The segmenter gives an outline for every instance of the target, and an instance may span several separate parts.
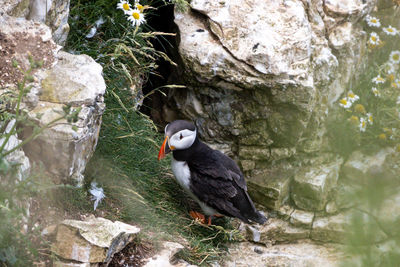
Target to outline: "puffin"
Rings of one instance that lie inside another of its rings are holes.
[[[204,224],[208,215],[208,225],[211,225],[211,218],[225,216],[237,218],[246,223],[254,223],[264,224],[268,219],[256,209],[253,202],[248,194],[246,182],[240,169],[236,163],[230,158],[221,152],[213,149],[199,139],[196,126],[191,122],[184,120],[176,120],[165,126],[165,138],[159,151],[158,160],[163,159],[166,155],[172,151],[172,170],[178,183],[190,197],[198,203],[204,214],[194,211],[190,211],[191,218],[198,219]]]

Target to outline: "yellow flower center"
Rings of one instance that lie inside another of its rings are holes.
[[[359,118],[356,116],[352,115],[349,120],[350,120],[351,123],[357,125],[359,122]]]
[[[140,12],[141,11],[142,11],[144,7],[140,4],[137,4],[136,6]]]
[[[400,58],[400,54],[394,54],[392,57],[393,60],[398,61]]]
[[[344,105],[347,105],[347,100],[345,99],[341,99],[339,102]]]
[[[355,98],[355,94],[353,93],[348,93],[348,97],[353,98]]]
[[[377,137],[381,140],[385,140],[386,138],[386,134],[382,133]]]
[[[377,39],[375,36],[371,36],[371,40],[375,42]]]
[[[371,19],[372,24],[373,23],[376,23],[378,21],[375,19]]]
[[[139,20],[140,16],[140,14],[136,12],[133,12],[132,15],[134,18],[134,19]]]
[[[393,82],[392,84],[391,82],[391,86],[394,88],[397,88],[398,87],[397,83]]]
[[[373,117],[371,116],[369,116],[368,119],[370,122],[373,122]]]
[[[363,105],[362,104],[359,104],[355,105],[355,111],[361,113],[365,113],[366,111]]]
[[[388,33],[389,32],[393,32],[393,29],[391,28],[387,28]]]
[[[393,74],[389,74],[387,77],[390,81],[394,81],[395,77]]]
[[[384,78],[381,77],[377,77],[377,81],[381,81],[384,82],[385,81]]]
[[[130,8],[129,9],[129,4],[127,3],[125,3],[122,5],[124,10],[129,10]]]
[[[364,128],[366,127],[366,122],[364,121],[363,120],[361,124],[363,129]]]

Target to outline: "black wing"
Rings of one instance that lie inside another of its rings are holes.
[[[266,221],[265,217],[256,210],[247,192],[247,187],[244,177],[236,163],[231,159],[220,152],[212,149],[205,145],[188,163],[191,173],[191,191],[202,201],[222,214],[232,217],[236,217],[247,223],[251,220],[261,223]]]

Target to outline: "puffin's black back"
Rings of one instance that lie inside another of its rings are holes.
[[[190,188],[197,198],[220,213],[227,216],[236,217],[247,223],[253,221],[262,224],[267,220],[264,216],[255,209],[254,205],[247,192],[247,187],[244,177],[236,163],[231,159],[222,153],[209,147],[197,138],[190,148],[183,150],[173,150],[174,159],[180,161],[186,161],[190,169],[191,175],[191,183]]]

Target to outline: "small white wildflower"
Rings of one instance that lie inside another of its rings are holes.
[[[139,26],[147,21],[145,20],[144,15],[144,14],[137,9],[132,9],[134,10],[130,10],[128,14],[129,15],[128,20],[130,20],[131,21],[133,26]]]
[[[394,74],[396,72],[396,68],[392,61],[389,61],[385,63],[384,66],[384,70],[386,74]]]
[[[339,100],[339,105],[342,107],[347,109],[351,107],[352,106],[352,102],[346,97]]]
[[[137,2],[137,3],[134,4],[135,8],[136,9],[140,11],[142,14],[145,8],[144,6]]]
[[[117,4],[117,8],[123,10],[124,14],[128,14],[131,9],[131,7],[128,1],[120,0],[121,1]]]
[[[365,118],[360,118],[360,121],[359,128],[361,132],[365,132],[367,124],[367,122]]]
[[[366,113],[368,123],[371,125],[373,124],[373,117],[371,113]]]
[[[399,50],[395,50],[396,51],[392,51],[390,54],[389,59],[392,63],[396,64],[400,62],[400,52]]]
[[[400,96],[398,96],[397,99],[396,104],[399,105],[400,105]]]
[[[385,83],[385,79],[383,78],[379,75],[378,76],[373,78],[372,81],[373,83],[377,84],[381,84]]]
[[[347,98],[350,102],[351,100],[351,103],[353,103],[359,99],[359,96],[354,94],[351,90],[349,93],[348,91]]]
[[[389,26],[385,28],[384,26],[383,31],[388,35],[396,36],[394,35],[398,34],[398,30],[390,25]]]
[[[366,17],[366,21],[368,25],[368,26],[373,27],[380,27],[381,25],[380,20],[378,18],[371,16],[367,15]]]
[[[104,188],[98,187],[97,188],[97,183],[93,181],[91,184],[91,188],[89,191],[92,196],[91,200],[94,200],[94,209],[95,211],[98,205],[105,196],[103,189]]]
[[[380,38],[378,34],[374,32],[371,32],[370,37],[368,41],[368,43],[371,45],[375,45],[373,46],[379,45],[380,41]]]
[[[381,95],[379,91],[376,87],[372,87],[372,91],[373,93],[376,97],[380,97]]]

